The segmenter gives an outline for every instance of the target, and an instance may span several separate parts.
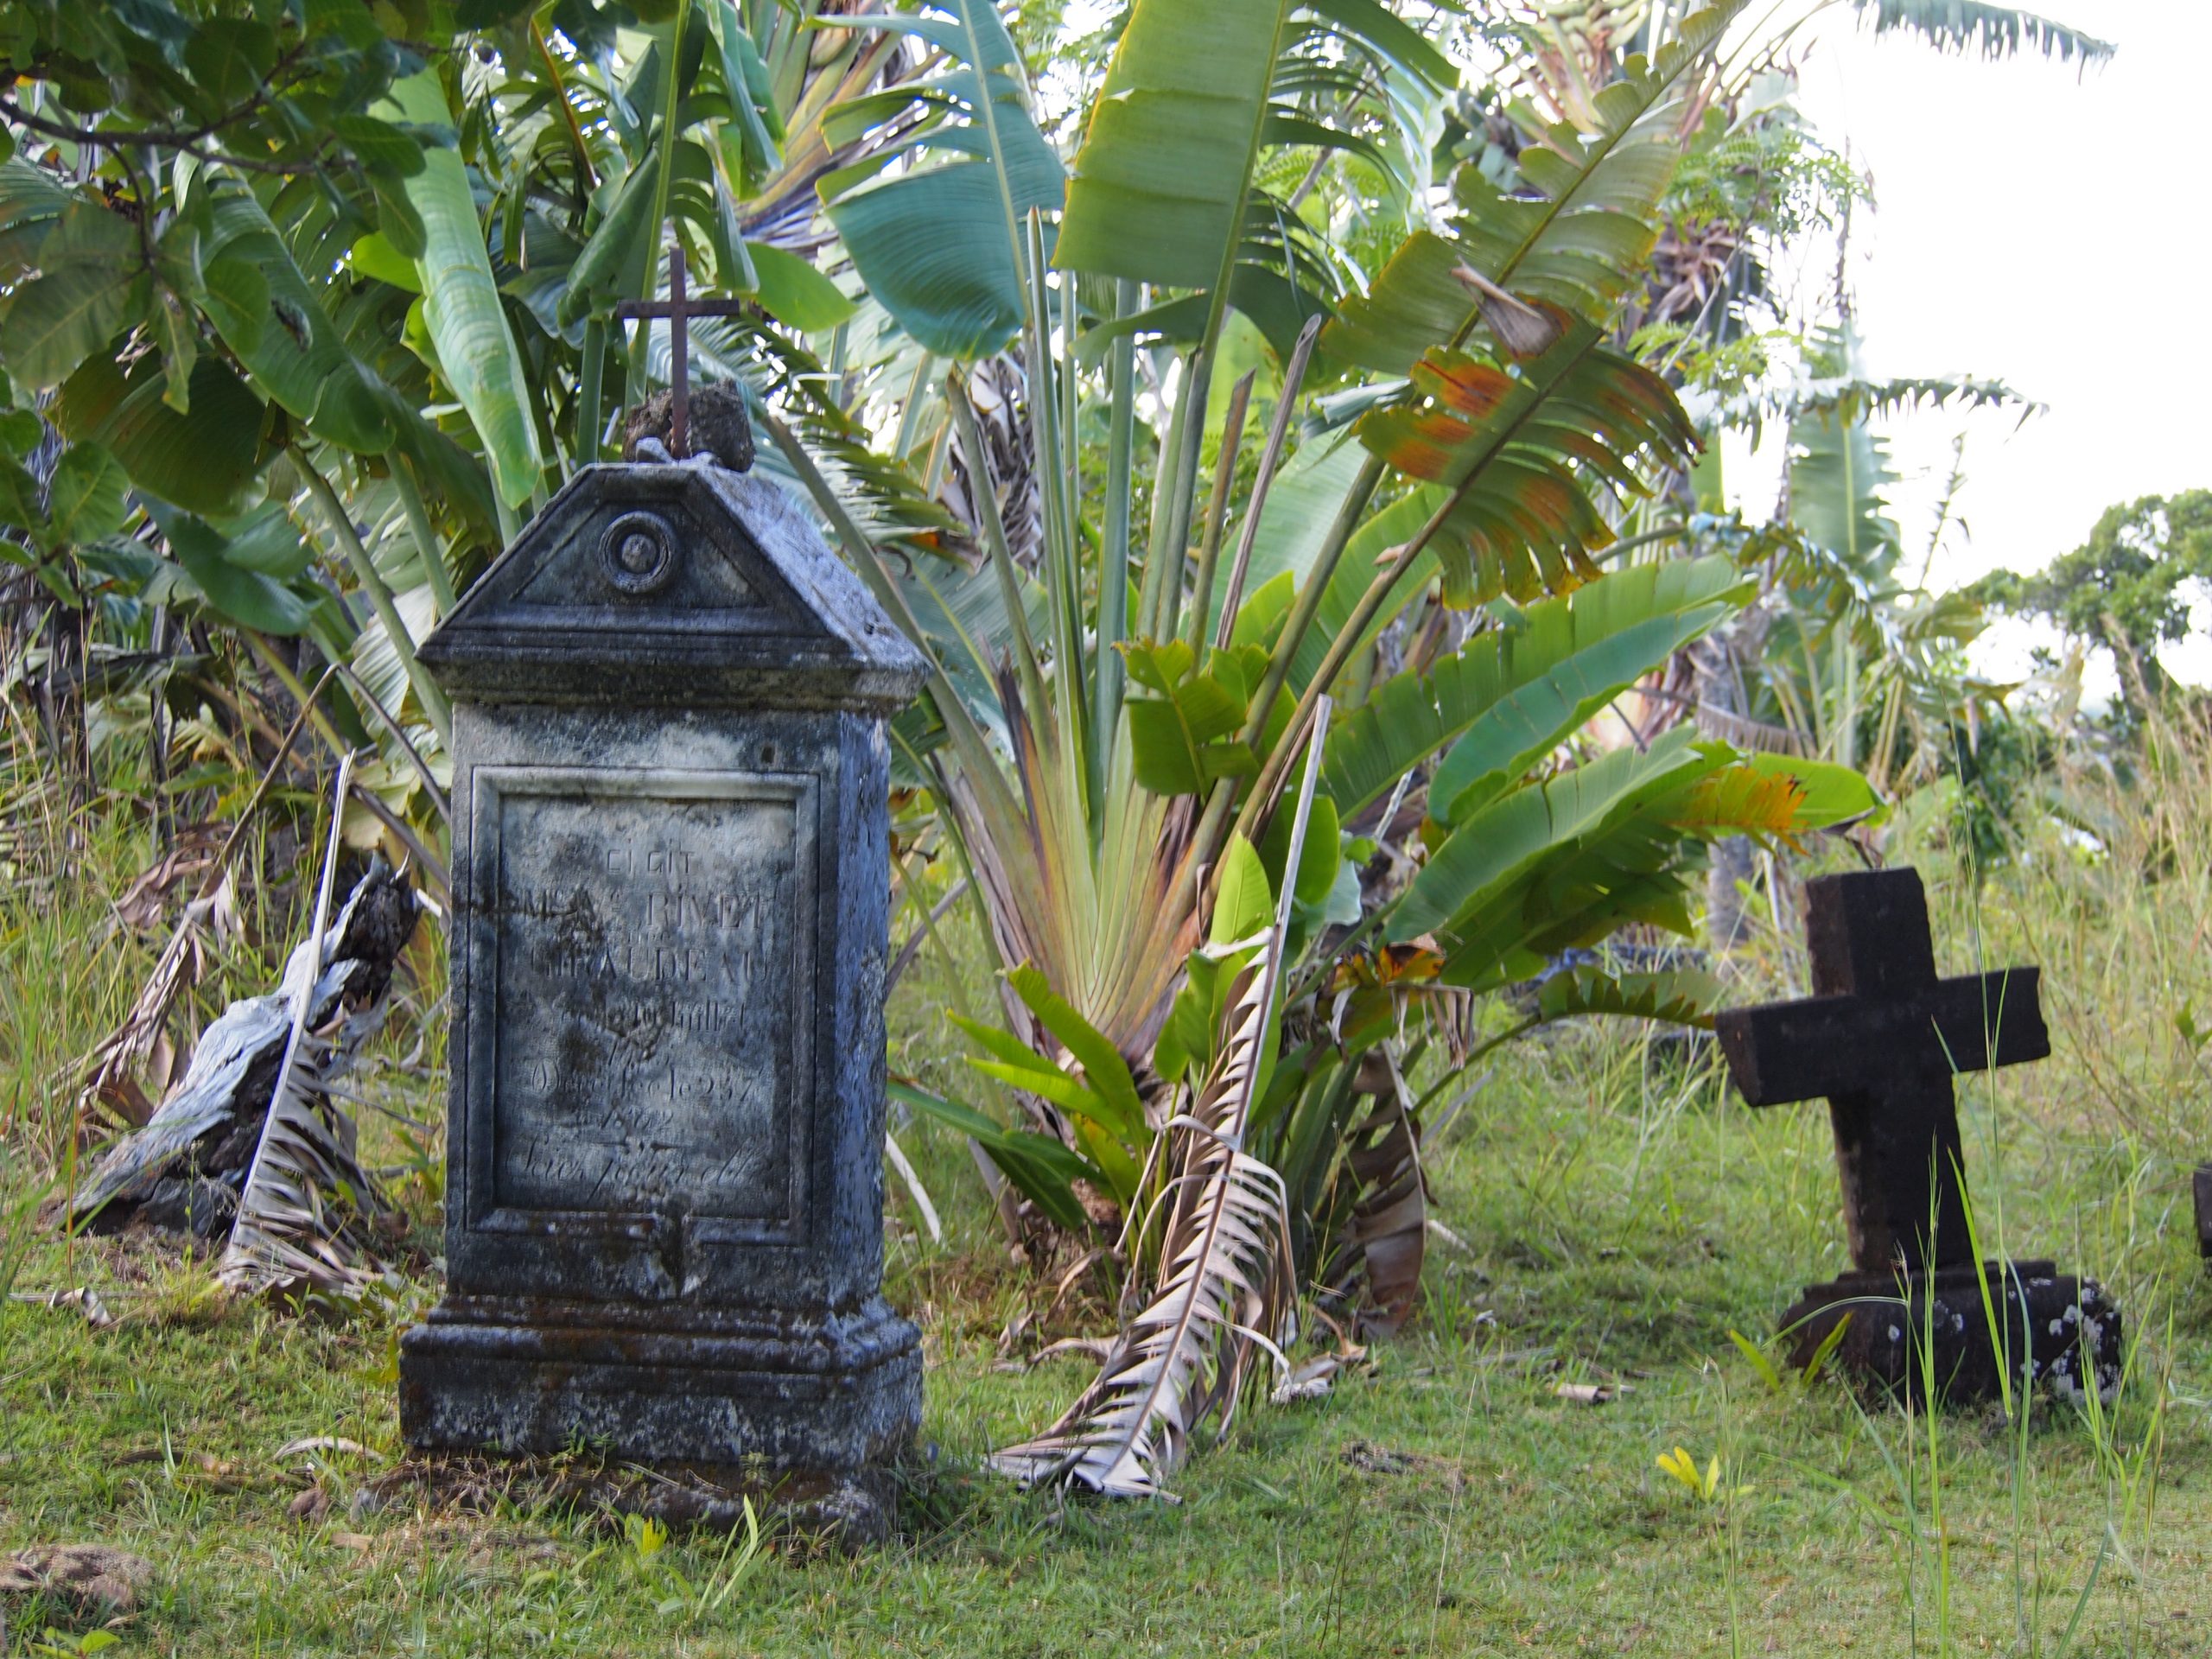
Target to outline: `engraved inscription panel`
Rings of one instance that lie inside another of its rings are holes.
[[[810,879],[805,780],[525,769],[494,784],[492,856],[477,866],[491,901],[494,962],[493,1202],[508,1210],[690,1214],[771,1224],[792,1218],[796,1022],[806,988],[801,882]]]

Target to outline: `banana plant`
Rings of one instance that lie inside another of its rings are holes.
[[[1704,836],[1736,831],[1794,836],[1866,810],[1872,797],[1834,768],[1746,756],[1688,737],[1578,766],[1578,732],[1592,715],[1740,605],[1749,592],[1726,560],[1601,567],[1621,506],[1689,464],[1695,440],[1668,383],[1611,342],[1605,327],[1654,236],[1651,217],[1681,148],[1679,90],[1721,35],[1730,10],[1697,16],[1660,59],[1628,66],[1592,130],[1560,121],[1533,135],[1521,187],[1459,180],[1460,215],[1443,231],[1426,226],[1323,327],[1324,291],[1286,344],[1274,417],[1257,423],[1247,385],[1227,387],[1210,441],[1209,358],[1246,302],[1238,281],[1299,238],[1252,241],[1254,185],[1306,25],[1294,8],[1242,6],[1205,15],[1140,0],[1070,168],[1062,220],[1029,214],[1015,251],[1043,530],[1035,574],[1012,556],[997,497],[977,493],[977,539],[1001,598],[988,626],[948,632],[817,480],[816,500],[880,595],[934,655],[930,723],[900,728],[903,759],[940,802],[1002,972],[1001,1029],[968,1019],[982,1074],[1011,1090],[1027,1116],[1017,1130],[947,1103],[1044,1217],[1128,1220],[1133,1283],[1149,1272],[1167,1164],[1158,1154],[1179,1091],[1201,1088],[1235,973],[1209,954],[1229,849],[1247,846],[1290,905],[1281,943],[1303,1037],[1253,1107],[1253,1135],[1300,1178],[1290,1230],[1301,1270],[1340,1240],[1307,1224],[1318,1185],[1350,1194],[1339,1209],[1404,1296],[1403,1183],[1418,1125],[1386,1078],[1407,1059],[1402,1014],[1443,1008],[1630,921],[1683,922],[1683,879]],[[1690,987],[1580,979],[1553,994],[1555,1012],[1696,1013]],[[1348,387],[1357,418],[1292,442],[1306,378],[1366,369],[1391,377]],[[1163,133],[1233,130],[1245,141],[1179,173],[1160,166]],[[1408,804],[1437,842],[1420,878],[1387,872],[1366,892],[1358,863],[1422,857],[1394,826]],[[1316,788],[1305,854],[1293,863],[1280,806],[1306,775]],[[943,111],[955,154],[977,156],[972,96]],[[978,454],[963,373],[946,378],[949,424]],[[1159,366],[1150,432],[1137,421],[1139,347]],[[1077,430],[1103,423],[1104,478],[1085,480]],[[1134,523],[1138,454],[1154,456],[1148,530]],[[1334,698],[1344,710],[1308,763],[1319,711]],[[1239,461],[1248,420],[1264,429],[1255,466]],[[1195,79],[1185,67],[1200,46],[1217,72]],[[1356,1019],[1311,1015],[1338,998]]]

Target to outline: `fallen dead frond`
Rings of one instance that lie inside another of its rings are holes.
[[[1196,1095],[1166,1125],[1169,1208],[1154,1292],[1116,1337],[1096,1377],[1058,1422],[1042,1434],[994,1454],[991,1465],[1029,1484],[1064,1482],[1109,1496],[1167,1496],[1166,1481],[1184,1459],[1198,1426],[1217,1413],[1225,1433],[1255,1365],[1265,1355],[1281,1380],[1291,1376],[1284,1350],[1294,1334],[1296,1287],[1290,1249],[1287,1194],[1279,1173],[1243,1149],[1274,1027],[1294,888],[1286,879],[1272,924],[1233,947],[1246,961],[1232,984],[1227,1036]],[[1299,868],[1328,706],[1323,701],[1284,869]]]

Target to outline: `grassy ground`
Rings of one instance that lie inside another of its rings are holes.
[[[1844,1264],[1825,1114],[1816,1106],[1750,1114],[1702,1070],[1649,1065],[1636,1033],[1573,1030],[1515,1046],[1431,1150],[1439,1214],[1465,1249],[1432,1249],[1425,1316],[1325,1400],[1243,1414],[1228,1444],[1189,1466],[1179,1506],[1111,1506],[1023,1496],[978,1470],[984,1450],[1052,1416],[1084,1377],[1072,1359],[1026,1370],[999,1354],[1001,1332],[1049,1294],[1007,1263],[963,1150],[919,1123],[904,1134],[949,1229],[932,1244],[894,1198],[889,1291],[925,1327],[930,1363],[924,1441],[894,1546],[849,1560],[783,1541],[750,1566],[716,1539],[679,1539],[657,1553],[602,1523],[538,1505],[349,1511],[348,1495],[397,1452],[390,1363],[399,1316],[331,1325],[210,1300],[202,1268],[156,1250],[30,1235],[19,1196],[54,1179],[64,1149],[41,1079],[126,1004],[143,962],[119,942],[90,950],[105,899],[62,887],[0,901],[1,1084],[15,1220],[0,1220],[21,1293],[92,1283],[121,1318],[111,1329],[18,1300],[0,1310],[0,1546],[103,1541],[149,1557],[158,1581],[118,1653],[1004,1654],[2030,1653],[2202,1655],[2212,1651],[2212,1288],[2193,1255],[2183,1172],[2212,1146],[2195,1008],[2212,1009],[2202,849],[2184,847],[2153,904],[2135,873],[2045,858],[1982,889],[1937,877],[1941,965],[2041,959],[2053,991],[2056,1056],[1967,1093],[1967,1144],[1985,1228],[2104,1277],[2127,1312],[2133,1369],[2113,1413],[2045,1405],[2020,1429],[1990,1414],[1925,1417],[1861,1405],[1834,1384],[1771,1386],[1729,1333],[1764,1334],[1797,1287]],[[942,1081],[958,1075],[937,1018],[954,965],[926,957],[893,1007],[895,1065]],[[434,1076],[385,1065],[367,1085],[400,1111],[434,1112]],[[1718,1473],[1708,1497],[1656,1466],[1676,1446]],[[8,1611],[21,1652],[55,1611],[17,1601]],[[308,1436],[340,1436],[367,1449],[276,1455]],[[435,1178],[427,1166],[399,1179],[428,1220]],[[1096,1310],[1061,1309],[1051,1332],[1096,1327]],[[1560,1397],[1580,1382],[1614,1385],[1607,1404]],[[1796,971],[1785,949],[1762,969],[1769,989]],[[317,1518],[292,1513],[310,1484],[332,1500]]]

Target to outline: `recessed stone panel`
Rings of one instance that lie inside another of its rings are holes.
[[[491,906],[491,972],[493,1204],[503,1211],[719,1217],[786,1230],[801,1212],[804,1167],[793,1089],[805,1071],[805,1025],[796,1017],[804,976],[792,972],[811,936],[810,885],[794,877],[812,858],[810,779],[535,767],[480,769],[475,775],[476,843]]]

